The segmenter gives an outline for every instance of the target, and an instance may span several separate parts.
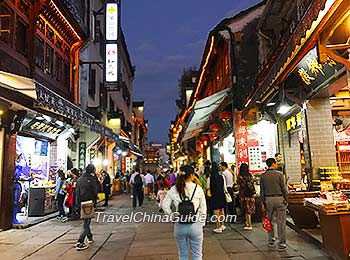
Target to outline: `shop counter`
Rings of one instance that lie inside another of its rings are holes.
[[[29,189],[29,194],[28,215],[29,217],[38,216],[43,216],[54,212],[57,211],[57,207],[55,199],[55,186],[42,187],[38,187],[34,186]]]
[[[311,209],[319,212],[320,223],[323,245],[324,248],[330,256],[337,260],[349,259],[350,253],[350,211],[331,213],[324,212],[315,207],[311,207],[308,205],[307,207]]]
[[[312,229],[316,228],[318,224],[319,224],[318,219],[313,210],[310,209],[304,206],[304,199],[306,198],[317,197],[319,196],[319,192],[289,192],[288,197],[288,210],[290,215],[294,222],[295,226],[301,229]]]

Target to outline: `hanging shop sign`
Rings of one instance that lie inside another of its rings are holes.
[[[86,159],[86,142],[80,142],[79,145],[79,168],[81,169],[85,169]]]
[[[22,131],[27,132],[33,133],[38,135],[46,137],[50,139],[56,139],[56,137],[62,133],[65,129],[65,128],[56,124],[52,122],[35,119],[33,119],[27,124],[23,127]]]
[[[326,63],[320,63],[318,57],[317,52],[315,47],[301,60],[293,72],[294,76],[295,76],[301,81],[303,85],[313,89],[317,88],[319,86],[334,75],[336,71],[337,71],[343,67],[343,65],[336,63],[333,59],[329,59]]]
[[[295,115],[292,116],[285,121],[287,132],[298,129],[302,127],[302,116],[301,112],[300,112]]]
[[[37,103],[42,106],[53,110],[66,117],[79,122],[91,128],[91,130],[102,135],[105,135],[114,138],[113,133],[111,129],[105,127],[98,122],[96,120],[92,115],[86,112],[67,100],[45,87],[40,84],[36,84]]]
[[[106,44],[106,63],[105,76],[106,82],[117,82],[118,78],[118,45],[116,44]]]
[[[108,40],[114,41],[118,40],[118,4],[116,3],[107,3],[106,6],[106,40],[110,41]]]

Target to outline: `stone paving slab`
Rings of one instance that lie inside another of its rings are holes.
[[[54,260],[58,259],[71,260],[125,260],[168,260],[177,259],[177,246],[174,237],[172,223],[103,223],[93,220],[91,226],[94,237],[95,243],[91,244],[87,250],[78,252],[74,247],[80,233],[82,221],[69,221],[65,223],[61,223],[55,220],[50,220],[23,230],[13,230],[0,232],[0,245],[1,259],[10,260]],[[279,253],[276,249],[272,249],[267,246],[267,235],[260,225],[256,224],[253,231],[244,231],[241,224],[228,224],[228,229],[221,234],[213,233],[214,224],[208,224],[204,228],[203,260],[228,260],[232,259],[243,260],[289,259],[294,260],[324,260],[328,257],[320,250],[305,241],[296,233],[288,228],[287,236],[289,248],[287,252]],[[122,195],[111,200],[112,207],[106,208],[105,213],[112,214],[129,214],[134,211],[130,208],[131,200],[129,196]],[[144,207],[136,211],[156,212],[158,211],[153,202],[146,202]]]

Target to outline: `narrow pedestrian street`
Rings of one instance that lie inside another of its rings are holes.
[[[69,221],[63,224],[53,219],[26,229],[5,231],[0,233],[0,244],[1,258],[13,260],[28,259],[42,260],[65,259],[73,260],[77,259],[89,259],[100,260],[111,259],[116,260],[120,259],[135,260],[144,259],[165,260],[178,259],[176,244],[173,238],[173,224],[158,223],[100,223],[96,223],[96,218],[92,225],[95,242],[85,251],[77,251],[74,246],[77,240],[80,230],[80,221]],[[256,260],[279,259],[286,259],[299,260],[303,259],[316,260],[328,259],[324,253],[304,240],[289,228],[287,234],[289,250],[281,253],[267,246],[265,232],[260,228],[260,224],[256,224],[253,231],[243,231],[243,224],[232,224],[223,234],[216,234],[212,232],[213,224],[205,226],[204,251],[204,259],[218,259],[222,260],[235,259],[243,260],[248,259]],[[105,213],[122,215],[132,213],[131,202],[129,195],[122,195],[113,198],[110,206]],[[147,212],[158,211],[153,202],[146,202],[142,210]]]

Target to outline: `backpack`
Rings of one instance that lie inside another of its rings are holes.
[[[244,190],[244,196],[247,197],[251,197],[255,194],[256,194],[255,188],[254,185],[253,180],[247,180],[246,178],[244,188],[243,192]]]
[[[134,181],[133,185],[136,190],[141,190],[143,186],[143,183],[142,178],[140,174],[138,174],[134,177]]]
[[[180,197],[181,201],[178,206],[179,219],[179,223],[182,224],[190,224],[194,223],[193,217],[197,214],[198,208],[196,212],[192,200],[196,191],[197,185],[196,185],[193,193],[190,200],[188,196],[187,196],[183,199],[180,194]]]

